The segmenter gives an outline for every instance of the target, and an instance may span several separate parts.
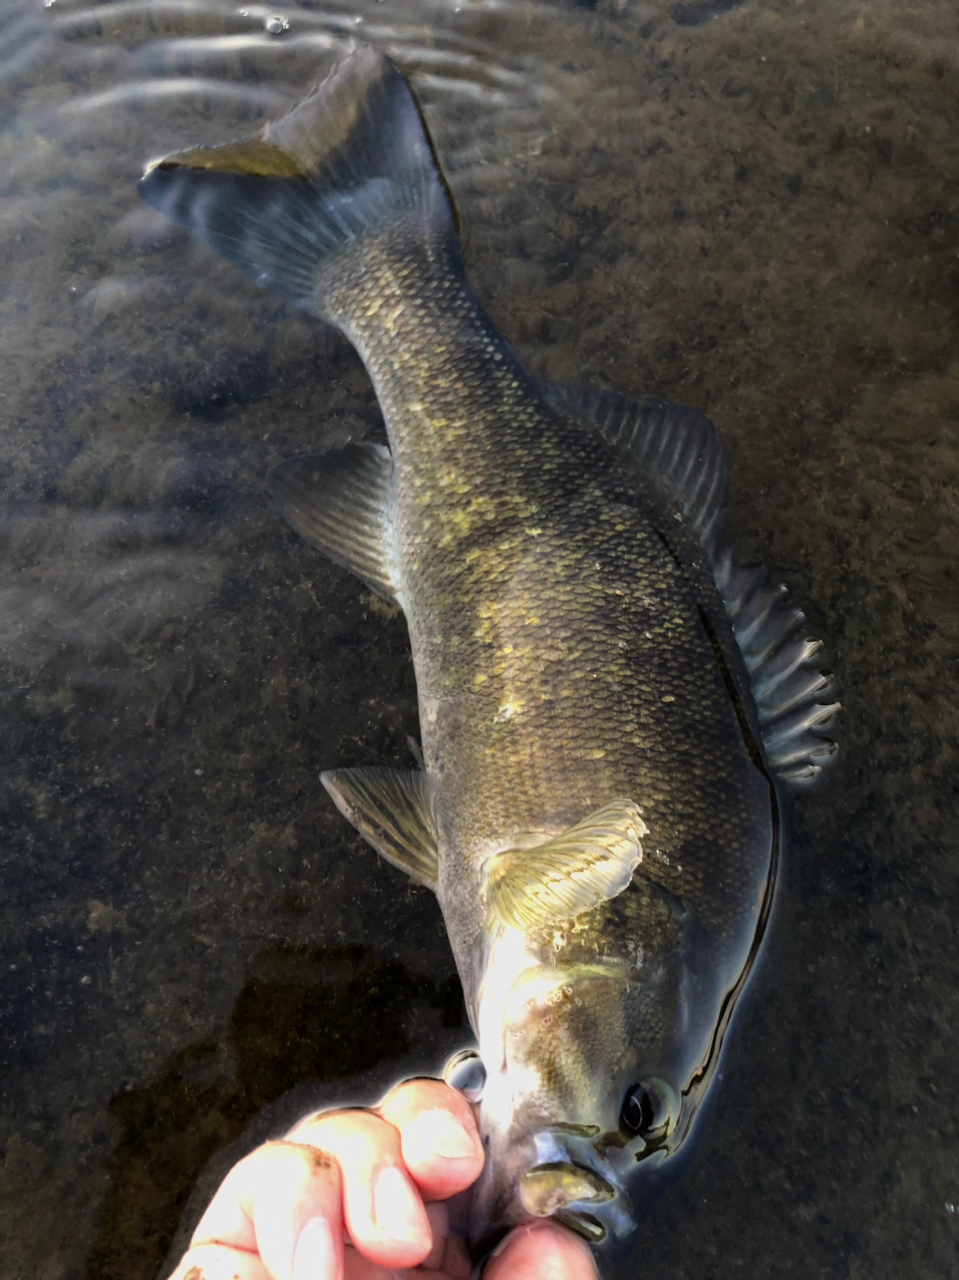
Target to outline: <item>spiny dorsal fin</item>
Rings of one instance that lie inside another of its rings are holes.
[[[408,874],[415,882],[436,890],[438,879],[437,836],[429,799],[427,774],[419,771],[403,771],[386,768],[370,767],[327,771],[321,774],[321,781],[339,810],[382,857]]]
[[[391,534],[388,500],[392,463],[389,451],[382,445],[352,442],[317,456],[294,458],[275,467],[268,474],[267,483],[281,513],[297,531],[337,563],[351,570],[377,593],[396,605],[396,590],[390,574],[388,557]]]
[[[710,555],[719,547],[727,497],[729,466],[725,448],[712,422],[695,409],[648,396],[633,400],[609,391],[600,391],[541,381],[538,387],[552,407],[591,425],[619,455],[642,474],[660,482],[685,518],[690,530]]]
[[[805,635],[805,614],[789,602],[785,586],[773,582],[762,568],[741,567],[732,547],[723,552],[714,563],[714,577],[748,670],[770,768],[783,782],[811,782],[837,752],[837,745],[826,734],[842,704],[830,700],[837,685],[831,672],[821,669],[821,643]]]
[[[487,865],[486,895],[489,906],[502,923],[520,929],[541,927],[573,918],[624,891],[642,857],[641,838],[648,832],[638,806],[630,800],[620,799],[607,805],[555,838],[531,848],[510,848],[494,855]]]

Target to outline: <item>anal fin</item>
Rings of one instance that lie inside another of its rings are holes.
[[[389,451],[381,445],[351,441],[344,446],[320,455],[290,459],[269,471],[268,485],[280,512],[299,533],[337,563],[351,570],[378,594],[394,604],[398,603],[388,561],[391,534],[388,500],[392,461]]]
[[[429,799],[427,775],[420,771],[405,771],[379,767],[368,767],[327,771],[321,774],[321,781],[339,810],[382,857],[408,874],[415,882],[436,890],[438,879],[438,855],[436,831]]]
[[[488,904],[502,923],[519,929],[538,928],[574,918],[624,891],[642,857],[641,838],[648,833],[638,805],[627,799],[619,799],[608,804],[562,834],[532,848],[510,848],[494,855],[488,863],[486,890]]]

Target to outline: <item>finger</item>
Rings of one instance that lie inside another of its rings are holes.
[[[431,1232],[419,1191],[405,1168],[398,1131],[382,1117],[370,1111],[356,1110],[326,1113],[299,1124],[289,1136],[297,1142],[314,1143],[336,1159],[342,1174],[344,1219],[353,1244],[364,1256],[381,1266],[401,1269],[418,1265],[429,1253],[432,1246]]]
[[[432,1235],[432,1247],[429,1254],[422,1260],[421,1267],[429,1269],[438,1269],[442,1267],[446,1252],[446,1242],[449,1224],[449,1219],[446,1204],[441,1201],[428,1204],[425,1208]]]
[[[446,1280],[468,1280],[474,1274],[474,1268],[465,1241],[455,1236],[449,1236],[447,1240],[441,1271]]]
[[[483,1273],[484,1280],[598,1280],[598,1272],[592,1252],[584,1241],[556,1223],[544,1220],[516,1228],[492,1256]]]
[[[466,1246],[465,1240],[450,1232],[449,1201],[436,1201],[427,1205],[426,1210],[433,1235],[433,1249],[415,1273],[416,1280],[470,1280],[473,1268]]]
[[[191,1248],[204,1245],[229,1246],[260,1255],[266,1273],[274,1280],[338,1280],[342,1273],[341,1173],[333,1156],[314,1147],[286,1142],[271,1142],[259,1148],[232,1169],[195,1230]]]
[[[382,1267],[366,1258],[350,1246],[345,1251],[345,1275],[344,1280],[396,1280],[407,1275],[405,1271],[401,1272],[391,1268]],[[420,1280],[420,1276],[418,1271],[411,1274]]]
[[[425,1199],[444,1199],[466,1188],[475,1181],[482,1169],[484,1154],[471,1106],[463,1096],[439,1080],[419,1079],[408,1081],[391,1091],[377,1110],[399,1133],[403,1159]]]
[[[190,1248],[168,1280],[272,1280],[258,1255],[244,1250],[216,1244],[207,1244]]]

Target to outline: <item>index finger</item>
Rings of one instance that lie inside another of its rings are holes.
[[[402,1161],[425,1201],[444,1199],[465,1189],[475,1181],[483,1167],[484,1153],[472,1107],[463,1096],[440,1080],[419,1077],[396,1086],[373,1112],[392,1127],[398,1138]],[[287,1136],[288,1141],[324,1145],[324,1136],[343,1114],[334,1111],[315,1114],[301,1121]]]
[[[379,1106],[378,1112],[399,1131],[403,1160],[426,1200],[445,1199],[463,1190],[474,1182],[481,1172],[485,1157],[472,1106],[461,1094],[440,1080],[422,1078],[404,1082],[392,1090]]]

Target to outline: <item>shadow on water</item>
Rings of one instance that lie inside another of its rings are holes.
[[[157,1274],[199,1177],[214,1154],[233,1143],[263,1110],[299,1085],[298,1094],[385,1066],[406,1055],[425,1026],[457,1030],[466,1026],[461,990],[455,976],[437,982],[396,962],[383,962],[362,946],[335,948],[276,946],[257,955],[222,1036],[188,1046],[173,1057],[149,1085],[120,1092],[109,1104],[109,1115],[121,1134],[108,1163],[108,1186],[86,1270],[88,1280],[113,1280]],[[309,1107],[299,1100],[300,1114]]]

